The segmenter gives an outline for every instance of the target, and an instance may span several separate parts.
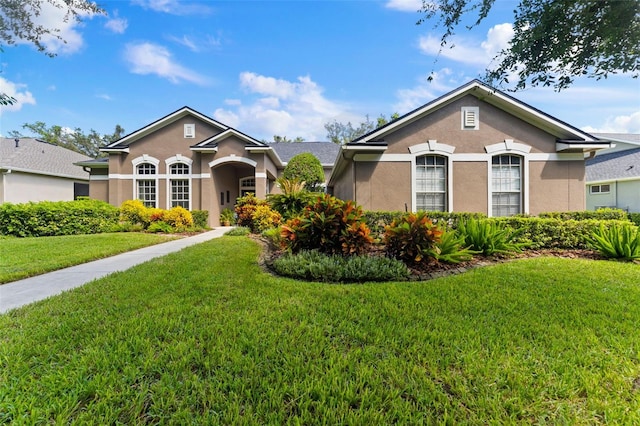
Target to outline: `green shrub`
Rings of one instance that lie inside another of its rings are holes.
[[[251,230],[247,227],[236,227],[226,232],[224,235],[231,236],[245,236],[250,234]]]
[[[149,223],[149,215],[148,208],[144,205],[142,201],[137,199],[135,200],[127,200],[122,203],[120,207],[120,220],[124,222],[128,222],[134,224],[142,224],[146,227]]]
[[[296,253],[302,250],[312,250],[316,249],[323,253],[351,255],[363,253],[373,241],[370,235],[370,230],[362,218],[362,209],[351,201],[343,201],[328,195],[317,198],[313,204],[305,207],[300,216],[287,221],[282,227],[282,239],[284,247]]]
[[[409,270],[402,262],[384,257],[374,257],[365,255],[344,257],[336,254],[330,255],[314,251],[303,250],[296,254],[286,253],[274,261],[272,267],[280,275],[307,280],[327,282],[355,282],[378,281],[396,281],[406,279],[409,275]]]
[[[398,220],[403,217],[406,213],[401,211],[365,211],[364,217],[374,236],[382,238],[385,232],[385,227],[391,224],[394,220]],[[457,212],[437,212],[427,212],[428,216],[433,223],[441,226],[442,228],[455,229],[460,221],[472,218],[479,219],[486,218],[486,215],[479,213]]]
[[[453,230],[446,230],[441,234],[440,239],[433,248],[427,250],[428,255],[438,261],[455,264],[465,261],[471,260],[477,252],[465,247],[465,238]]]
[[[272,209],[277,210],[286,221],[300,214],[304,208],[313,200],[313,195],[309,191],[305,190],[305,182],[298,179],[292,179],[278,178],[277,183],[283,193],[279,194],[268,194],[267,200]]]
[[[640,228],[640,213],[629,213],[628,216],[629,220],[637,226],[639,226]]]
[[[221,212],[219,217],[220,223],[223,226],[228,226],[233,225],[235,224],[235,220],[234,213],[231,209],[227,208],[224,208]]]
[[[559,212],[548,212],[540,213],[537,217],[544,218],[554,218],[566,220],[586,220],[590,219],[603,220],[628,220],[627,214],[623,209],[603,208],[595,211],[581,211]]]
[[[308,190],[313,192],[319,190],[325,179],[324,170],[319,160],[311,153],[307,152],[296,155],[289,160],[283,171],[282,178],[291,180],[295,179],[302,182],[305,182]]]
[[[519,243],[514,241],[523,230],[513,230],[496,221],[484,219],[480,220],[474,219],[469,220],[461,221],[458,225],[457,231],[464,240],[464,245],[471,250],[481,253],[488,256],[495,255],[506,255],[521,251],[527,245],[524,243]]]
[[[191,212],[193,219],[194,227],[201,229],[205,229],[208,228],[208,221],[209,211],[205,210],[192,210]]]
[[[282,243],[281,230],[282,229],[279,227],[264,230],[260,235],[266,240],[269,245],[271,250],[278,250],[281,246]]]
[[[82,199],[83,200],[52,202],[47,201],[35,203],[33,202],[20,204],[4,203],[0,206],[0,234],[22,237],[54,236],[63,235],[89,234],[107,232],[111,232],[118,227],[119,209],[105,202],[96,200]]]
[[[592,247],[597,250],[605,257],[624,260],[636,260],[640,259],[640,232],[636,226],[632,225],[623,225],[615,224],[607,228],[601,223],[599,227],[593,232],[589,242]]]
[[[443,231],[428,218],[426,212],[422,211],[416,213],[407,213],[387,226],[384,237],[385,250],[388,256],[401,260],[410,264],[417,264],[429,259],[429,250],[433,249],[440,240]]]
[[[147,232],[154,233],[171,233],[175,232],[175,230],[171,225],[166,222],[162,221],[156,221],[151,224],[146,230]]]

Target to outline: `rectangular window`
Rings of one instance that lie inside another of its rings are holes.
[[[610,193],[610,184],[604,184],[602,185],[592,185],[591,188],[591,194],[603,194]]]
[[[140,199],[146,207],[156,207],[156,189],[155,180],[138,180],[137,183],[138,195],[138,199]]]
[[[421,156],[416,158],[416,210],[435,211],[446,211],[447,207],[446,202],[447,176],[446,161],[446,157],[431,155]]]
[[[499,155],[492,158],[492,214],[494,217],[501,216],[511,216],[521,213],[521,201],[522,197],[521,192],[521,158],[513,155]]]
[[[195,138],[195,124],[184,124],[184,138]]]
[[[189,210],[189,180],[176,180],[171,180],[171,207],[179,206]]]

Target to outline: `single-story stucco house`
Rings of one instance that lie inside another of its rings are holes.
[[[89,173],[73,163],[90,160],[90,157],[78,153],[34,138],[0,138],[0,202],[20,203],[46,201],[71,201],[80,196],[89,196]]]
[[[141,199],[148,205],[163,208],[179,205],[191,210],[209,210],[211,226],[218,225],[219,215],[223,208],[232,208],[237,197],[252,191],[260,198],[277,190],[275,182],[292,156],[305,150],[319,157],[328,174],[327,191],[340,198],[354,200],[365,209],[384,210],[435,210],[480,212],[495,216],[558,210],[583,210],[585,206],[585,155],[611,146],[609,141],[597,138],[517,100],[475,80],[346,145],[340,146],[329,143],[264,143],[186,106],[102,148],[109,158],[78,163],[90,170],[90,196],[117,205],[129,199]]]
[[[596,210],[603,207],[618,208],[634,213],[640,212],[640,134],[594,134],[598,137],[609,139],[616,144],[615,148],[600,151],[592,158],[586,160],[586,179],[587,183],[586,200],[586,210]]]

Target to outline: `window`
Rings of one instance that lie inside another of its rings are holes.
[[[249,193],[254,193],[255,195],[255,178],[253,177],[247,177],[240,180],[240,196],[242,197],[248,194]]]
[[[184,138],[195,138],[195,124],[184,124]]]
[[[430,155],[416,157],[416,209],[430,211],[447,211],[447,195],[446,191],[447,187],[447,160],[444,156]]]
[[[150,207],[157,207],[156,173],[156,165],[148,163],[143,163],[136,166],[136,173],[138,177],[136,180],[137,198],[142,201],[145,206]]]
[[[479,130],[479,107],[462,107],[461,112],[461,128],[464,130]]]
[[[603,184],[601,185],[592,185],[591,188],[591,194],[605,194],[610,192],[610,184]]]
[[[497,155],[492,158],[492,216],[510,216],[521,213],[522,196],[521,191],[522,186],[521,157],[513,155]]]
[[[179,206],[189,210],[190,208],[190,182],[188,176],[190,173],[189,165],[184,163],[175,163],[170,165],[169,169],[170,173],[170,207],[174,207]]]

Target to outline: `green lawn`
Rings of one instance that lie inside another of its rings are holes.
[[[21,279],[129,251],[139,248],[167,241],[170,237],[159,234],[137,233],[116,233],[112,234],[78,235],[32,238],[6,238],[0,239],[0,284]]]
[[[544,258],[513,261],[434,281],[345,285],[307,283],[274,277],[260,270],[257,261],[259,246],[245,237],[222,237],[143,264],[64,294],[0,316],[0,422],[19,424],[329,424],[496,424],[513,423],[574,424],[640,424],[640,266],[616,262]]]

